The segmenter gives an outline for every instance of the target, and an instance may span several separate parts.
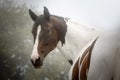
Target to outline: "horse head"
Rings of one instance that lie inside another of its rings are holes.
[[[62,45],[65,43],[65,35],[67,30],[67,26],[64,20],[64,18],[53,15],[51,15],[46,7],[44,7],[44,10],[42,15],[38,16],[31,10],[29,10],[29,13],[31,18],[34,22],[32,30],[32,32],[34,39],[34,45],[33,50],[31,56],[31,61],[33,64],[35,68],[39,68],[43,65],[43,61],[45,57],[49,54],[49,52],[56,48],[58,42],[61,41]]]

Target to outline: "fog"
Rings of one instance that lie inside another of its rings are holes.
[[[33,66],[30,61],[30,56],[32,51],[33,43],[33,37],[31,33],[32,25],[33,23],[28,13],[28,10],[31,9],[38,14],[38,15],[42,13],[43,9],[43,6],[46,6],[49,10],[51,14],[60,15],[58,16],[68,17],[75,21],[80,23],[81,24],[91,28],[96,28],[98,31],[103,32],[111,32],[115,31],[119,28],[120,12],[120,1],[118,0],[58,0],[18,0],[0,0],[0,51],[0,64],[1,62],[0,69],[1,69],[0,78],[3,80],[54,80],[68,80],[68,76],[67,76],[70,66],[70,65],[60,52],[54,52],[49,54],[45,59],[43,67],[41,69],[35,70]]]
[[[60,52],[53,52],[51,53],[45,58],[43,66],[41,69],[35,69],[32,64],[30,60],[30,56],[32,52],[33,44],[33,37],[31,31],[33,22],[32,21],[28,13],[28,9],[27,5],[23,3],[19,4],[19,5],[14,3],[13,0],[1,0],[0,3],[0,79],[3,80],[66,80],[68,79],[67,74],[69,70],[70,66],[70,65]]]
[[[61,16],[68,17],[72,19],[88,26],[89,27],[93,27],[101,30],[102,31],[114,31],[118,26],[119,28],[120,14],[120,0],[43,0],[45,1],[41,0],[34,0],[36,1],[32,0],[30,1],[28,0],[22,0],[19,2],[25,2],[28,6],[29,8],[31,5],[35,7],[35,8],[32,9],[35,10],[42,12],[41,11],[43,10],[43,6],[49,7],[47,8],[50,10],[51,14],[59,15]]]

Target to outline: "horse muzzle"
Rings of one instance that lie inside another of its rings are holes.
[[[34,68],[38,69],[39,67],[40,69],[43,64],[43,61],[39,58],[41,57],[38,58],[34,60],[31,59],[32,65],[33,63]]]

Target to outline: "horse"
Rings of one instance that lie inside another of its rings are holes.
[[[63,17],[58,16],[54,15],[51,15],[49,11],[45,6],[44,9],[44,10],[42,15],[38,16],[31,10],[29,8],[29,13],[31,18],[34,22],[32,30],[32,32],[34,39],[34,43],[33,50],[31,56],[31,61],[35,68],[41,68],[42,64],[43,66],[43,61],[46,56],[52,51],[56,48],[66,57],[68,61],[72,66],[69,73],[69,79],[76,80],[76,79],[70,77],[72,77],[75,64],[82,63],[82,64],[87,62],[90,63],[86,66],[88,66],[85,70],[84,77],[81,79],[81,77],[79,76],[84,67],[81,66],[81,64],[78,66],[79,70],[77,74],[78,76],[78,80],[85,80],[85,79],[90,80],[119,80],[120,78],[120,69],[118,68],[120,64],[119,55],[119,45],[117,44],[116,37],[106,36],[101,37],[101,35],[98,39],[98,34],[93,28],[90,32],[90,29],[86,28],[86,26],[67,20]],[[82,47],[86,47],[82,50],[81,49]],[[86,55],[84,56],[83,56],[83,60],[81,55]],[[114,39],[116,43],[114,45]],[[84,44],[90,44],[86,46]],[[113,64],[114,62],[114,66]]]
[[[82,47],[91,40],[92,40],[94,36],[97,36],[97,31],[96,31],[93,29],[89,29],[85,26],[71,21],[66,18],[54,15],[51,15],[46,7],[44,7],[44,14],[37,16],[33,11],[29,9],[29,13],[31,18],[34,22],[32,30],[32,32],[34,39],[34,43],[33,50],[31,56],[31,61],[33,64],[35,68],[40,68],[42,66],[44,58],[49,54],[47,53],[49,53],[56,48],[65,56],[70,64],[72,64],[77,53],[78,52],[80,51],[80,47]],[[80,37],[82,38],[79,38]],[[85,39],[86,38],[88,39]]]

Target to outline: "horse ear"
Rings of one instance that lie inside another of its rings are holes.
[[[29,8],[29,13],[32,20],[35,21],[38,16],[30,9]]]
[[[50,20],[50,14],[47,8],[45,6],[44,8],[44,14],[46,19],[49,20]]]

